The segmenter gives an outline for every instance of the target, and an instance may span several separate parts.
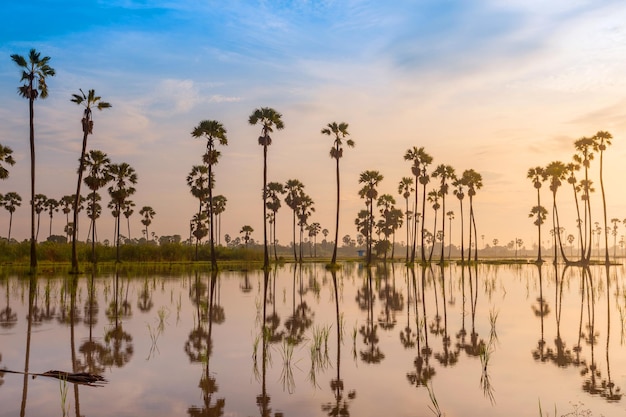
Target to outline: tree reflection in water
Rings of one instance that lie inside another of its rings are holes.
[[[415,318],[417,326],[417,354],[413,363],[415,369],[406,374],[409,383],[417,387],[426,386],[435,374],[435,369],[430,365],[429,361],[432,351],[428,344],[428,335],[427,326],[425,318],[426,314],[426,301],[425,292],[426,269],[423,265],[421,268],[421,285],[422,317],[419,316],[418,301],[421,298],[417,295],[419,290],[414,268],[410,267],[414,295],[413,299],[415,303]],[[422,338],[425,343],[424,347],[421,346]],[[420,324],[423,323],[423,330]]]
[[[105,333],[104,339],[105,343],[105,348],[103,358],[103,365],[108,366],[114,366],[120,368],[126,365],[132,357],[134,352],[132,341],[132,336],[123,329],[122,317],[130,317],[131,314],[130,305],[127,300],[120,302],[122,288],[124,287],[119,285],[119,271],[116,267],[114,286],[114,298],[106,312],[111,326]],[[128,294],[128,284],[126,290],[126,298]]]
[[[368,265],[366,268],[367,274],[367,278],[362,287],[357,294],[356,300],[359,304],[360,309],[367,311],[366,323],[360,328],[359,332],[363,337],[363,342],[369,348],[360,352],[360,357],[363,362],[371,364],[378,364],[386,357],[378,345],[379,341],[377,333],[377,326],[374,320],[374,296],[372,282],[372,276],[371,269]]]
[[[213,404],[213,396],[217,392],[219,387],[215,378],[210,371],[210,362],[213,344],[212,336],[213,322],[220,323],[225,319],[222,308],[222,314],[217,313],[213,310],[216,306],[216,287],[218,280],[218,274],[217,270],[212,270],[210,276],[207,312],[198,316],[198,329],[194,330],[190,336],[190,341],[185,345],[185,349],[192,362],[201,362],[203,365],[203,370],[198,387],[202,390],[203,406],[190,406],[187,411],[188,415],[192,417],[216,417],[224,415],[225,398],[218,398]],[[209,317],[208,324],[201,317]],[[196,272],[196,283],[200,277]],[[212,317],[218,317],[219,320],[213,320]],[[198,349],[191,353],[191,348]]]

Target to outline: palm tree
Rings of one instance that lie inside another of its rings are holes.
[[[426,190],[426,185],[428,182],[428,177],[426,174],[426,168],[432,161],[432,156],[426,153],[423,147],[418,148],[414,146],[413,148],[407,150],[404,156],[404,159],[413,163],[411,168],[412,172],[415,177],[416,190],[415,194],[414,209],[416,213],[418,205],[418,198],[417,185],[419,181],[423,186],[423,200],[425,200]],[[411,262],[415,262],[415,252],[416,246],[418,215],[414,212],[413,231],[413,245],[411,257]],[[423,244],[424,236],[423,229],[424,231],[425,207],[425,201],[422,201],[422,235],[421,243],[422,261],[424,261],[425,255],[424,246]]]
[[[245,244],[246,248],[248,245],[248,241],[249,243],[251,233],[255,232],[254,231],[254,230],[251,226],[247,225],[244,225],[240,231],[240,233],[244,235],[243,237]]]
[[[455,217],[454,216],[454,211],[449,211],[445,213],[448,218],[450,227],[449,243],[448,258],[450,261],[452,245],[451,243],[452,233],[452,221]],[[453,179],[453,182],[456,181],[456,177],[454,181]]]
[[[191,171],[188,175],[186,180],[191,192],[194,197],[198,198],[199,202],[199,208],[196,217],[196,222],[199,221],[201,216],[202,208],[202,203],[208,195],[209,185],[208,167],[205,165],[194,165]],[[195,260],[198,261],[198,245],[200,238],[196,235],[196,239]],[[197,223],[196,224],[196,230],[199,230]]]
[[[19,95],[29,100],[29,132],[31,171],[31,227],[30,250],[30,270],[31,274],[35,272],[37,267],[35,227],[35,148],[34,125],[34,101],[38,98],[45,99],[48,95],[46,79],[55,75],[55,70],[48,64],[51,58],[47,56],[42,58],[40,53],[33,49],[29,51],[28,59],[20,55],[16,54],[11,55],[12,60],[21,68],[22,72],[20,81],[25,83],[18,88]]]
[[[83,170],[89,169],[89,174],[85,177],[84,182],[91,191],[90,195],[91,203],[91,224],[92,262],[96,262],[95,250],[96,234],[96,220],[99,216],[99,211],[97,206],[98,192],[101,188],[105,187],[113,178],[109,170],[111,161],[106,154],[98,150],[90,150],[88,154],[84,155],[81,164]],[[78,225],[78,210],[74,210],[74,225]],[[72,243],[73,248],[72,257],[76,255],[76,249],[75,238]],[[72,266],[72,270],[76,273],[78,269],[78,264],[76,258],[76,269]],[[75,227],[74,233],[77,233],[77,227]]]
[[[81,192],[80,193],[83,173],[85,169],[85,162],[88,135],[93,133],[93,117],[92,110],[95,108],[102,110],[111,107],[110,103],[102,101],[100,96],[96,96],[94,90],[90,89],[86,95],[80,88],[80,94],[72,94],[72,102],[84,107],[83,114],[81,121],[83,136],[81,154],[79,162],[78,176],[75,205],[77,207]],[[72,267],[71,272],[75,274],[78,273],[78,260],[76,248],[76,235],[78,227],[78,213],[75,208],[73,219],[74,227],[72,239]]]
[[[285,202],[287,206],[291,208],[293,212],[292,220],[293,240],[293,248],[294,258],[297,263],[297,259],[298,260],[297,256],[296,247],[296,237],[295,233],[296,227],[296,217],[297,213],[300,203],[300,197],[303,191],[304,186],[299,180],[295,179],[291,179],[286,182],[284,189],[286,194],[285,198]]]
[[[343,145],[342,140],[349,136],[348,128],[348,124],[344,122],[338,124],[335,122],[327,123],[327,127],[322,129],[321,133],[329,136],[333,135],[335,136],[333,144],[330,151],[330,156],[336,160],[336,221],[335,240],[331,262],[331,265],[336,265],[338,234],[339,220],[340,204],[340,181],[339,160],[343,155]],[[349,147],[354,147],[355,143],[352,139],[347,139],[345,144]]]
[[[541,226],[545,221],[547,217],[547,210],[542,205],[537,205],[532,207],[528,217],[530,218],[534,218],[534,224],[540,229]],[[542,262],[540,248],[538,251],[538,257],[536,261],[538,264]],[[539,240],[539,249],[541,245],[541,240]]]
[[[542,184],[547,178],[544,168],[538,166],[534,168],[530,168],[527,173],[527,178],[531,180],[537,192],[537,205],[533,207],[533,210],[540,208],[546,209],[541,205],[540,196],[540,191]],[[543,262],[541,254],[541,248],[542,244],[541,235],[541,225],[543,224],[543,220],[539,221],[539,217],[535,223],[538,228],[538,252],[537,263]],[[535,211],[531,211],[531,218],[537,213]]]
[[[285,194],[285,190],[282,183],[275,182],[269,182],[267,186],[265,199],[267,208],[272,211],[272,233],[273,237],[272,241],[274,249],[274,253],[275,261],[278,261],[276,249],[276,215],[281,206],[281,201],[279,195]]]
[[[16,163],[12,156],[13,151],[10,147],[4,146],[0,144],[0,179],[7,179],[9,175],[9,171],[1,164],[5,163],[12,166]]]
[[[35,239],[36,241],[38,240],[38,236],[40,225],[40,217],[41,213],[45,210],[45,204],[48,199],[44,194],[39,193],[35,195],[35,200],[33,204],[34,206],[37,217],[37,223]]]
[[[55,199],[50,198],[52,199],[47,199],[44,205],[45,208],[48,212],[50,218],[49,227],[49,237],[52,236],[52,231],[53,213],[59,211],[59,202]]]
[[[439,199],[441,195],[439,190],[430,190],[428,194],[427,200],[432,203],[432,207],[434,211],[433,234],[437,233],[437,218],[438,212],[441,207],[439,203]],[[432,244],[428,259],[429,264],[432,260],[432,256],[434,248],[434,239]],[[443,249],[443,235],[441,239],[442,245]],[[445,216],[444,218],[444,224],[445,222]]]
[[[130,223],[129,219],[132,214],[134,214],[134,209],[137,205],[131,200],[126,199],[124,206],[123,213],[127,221],[127,223],[128,239],[131,240],[131,236]]]
[[[577,152],[573,158],[576,163],[582,165],[584,168],[584,180],[581,180],[580,184],[583,194],[581,198],[584,202],[584,224],[585,230],[583,236],[584,236],[583,253],[582,262],[586,263],[590,260],[591,252],[592,226],[591,217],[591,206],[590,202],[591,182],[588,177],[588,174],[590,163],[594,156],[593,152],[595,144],[594,140],[590,138],[584,137],[575,142],[575,148]]]
[[[368,235],[366,236],[367,240],[366,244],[367,248],[367,265],[371,264],[372,252],[372,241],[374,221],[373,210],[373,202],[377,197],[379,192],[375,189],[384,178],[378,171],[368,170],[361,173],[359,179],[359,183],[365,185],[359,192],[360,197],[366,200],[366,205],[369,210],[369,215],[367,227]]]
[[[304,232],[305,229],[308,224],[308,219],[316,209],[313,206],[314,202],[310,196],[305,193],[301,189],[299,197],[297,198],[298,204],[297,208],[298,212],[297,216],[298,218],[298,225],[300,226],[299,243],[299,262],[302,262],[303,255],[303,251],[302,247]]]
[[[607,216],[606,201],[603,177],[603,154],[606,149],[607,145],[611,145],[612,135],[606,131],[599,131],[593,136],[594,146],[594,150],[599,151],[600,153],[600,181],[602,197],[604,225],[605,247],[605,264],[609,266],[610,260],[609,260],[608,237],[608,229]]]
[[[466,185],[463,178],[457,178],[452,184],[454,188],[453,193],[458,199],[460,204],[461,232],[461,253],[462,263],[464,263],[464,225],[463,204],[463,200],[465,196],[465,187]]]
[[[222,195],[213,196],[213,206],[212,210],[214,215],[217,220],[216,236],[217,236],[218,245],[221,245],[221,241],[220,237],[221,233],[221,215],[226,209],[227,198]]]
[[[398,188],[398,193],[402,195],[405,200],[405,214],[407,222],[406,223],[406,258],[405,262],[409,262],[410,229],[409,218],[410,220],[409,204],[408,200],[412,192],[415,191],[412,186],[413,184],[413,179],[409,177],[403,177],[399,183]]]
[[[454,168],[449,165],[441,164],[436,167],[432,174],[432,178],[439,178],[440,180],[439,194],[442,200],[442,213],[446,213],[446,195],[448,194],[449,186],[449,181],[454,181],[456,177]],[[442,241],[440,259],[440,263],[443,264],[444,260],[444,255],[445,229],[445,216],[442,216]]]
[[[580,165],[573,162],[566,165],[566,170],[567,182],[572,185],[574,195],[574,199],[576,208],[577,217],[576,221],[577,225],[579,242],[581,253],[581,262],[584,258],[584,247],[582,227],[582,221],[580,213],[580,208],[578,196],[579,189],[578,184],[577,186],[578,181],[576,177],[575,172],[580,169]]]
[[[22,197],[18,193],[14,192],[10,192],[5,194],[2,200],[2,206],[10,213],[10,217],[8,235],[8,241],[10,242],[11,238],[12,220],[13,213],[15,212],[17,207],[21,206]]]
[[[148,227],[152,222],[153,219],[156,214],[156,213],[152,207],[148,206],[143,206],[139,213],[143,218],[141,222],[145,227],[146,241],[149,238]]]
[[[309,238],[313,240],[314,256],[316,259],[317,257],[317,252],[316,254],[317,245],[317,241],[316,239],[321,230],[321,226],[319,222],[315,222],[306,227],[308,228],[307,229],[309,237]]]
[[[263,146],[263,190],[267,190],[267,147],[271,144],[272,140],[269,133],[272,133],[274,128],[280,130],[284,128],[284,124],[282,120],[282,115],[272,108],[266,107],[262,107],[253,111],[248,120],[250,125],[262,124],[261,134],[258,139],[259,145]],[[263,192],[263,213],[264,235],[264,267],[266,270],[269,266],[269,256],[267,244],[267,209],[266,194]]]
[[[60,200],[60,206],[61,210],[66,216],[66,225],[70,223],[69,220],[69,214],[72,210],[72,205],[73,207],[74,200],[73,196],[68,195],[64,195]],[[69,243],[69,236],[70,235],[66,234],[66,238]]]
[[[470,250],[471,248],[471,231],[473,230],[476,243],[474,249],[474,253],[475,261],[477,261],[477,248],[478,246],[476,225],[473,207],[473,198],[476,194],[476,190],[482,188],[482,177],[479,173],[472,169],[470,169],[463,172],[462,179],[467,187],[468,188],[468,192],[470,207]]]
[[[220,154],[215,148],[215,141],[218,140],[219,144],[224,146],[228,144],[226,134],[226,130],[220,122],[213,120],[203,120],[191,133],[194,138],[203,138],[207,139],[206,152],[203,159],[208,168],[208,176],[212,181],[214,178],[212,171],[212,166],[217,164]],[[208,188],[208,201],[209,227],[212,268],[217,269],[217,263],[214,245],[214,236],[213,197],[212,192],[213,184],[211,183]]]
[[[120,215],[125,203],[130,196],[134,194],[136,190],[133,186],[137,183],[138,177],[134,169],[126,162],[118,164],[111,164],[109,171],[113,178],[113,185],[108,188],[114,207],[114,216],[116,213],[116,234],[115,238],[116,246],[116,262],[120,263],[119,255],[120,227]]]
[[[562,181],[566,179],[567,175],[567,168],[565,164],[559,161],[553,161],[546,166],[544,170],[544,174],[550,182],[550,191],[552,192],[553,200],[552,221],[553,225],[553,229],[557,230],[561,229],[556,198],[558,188],[562,185]],[[561,234],[559,233],[555,233],[554,252],[554,262],[557,263],[557,253],[556,244],[558,239],[558,245],[562,256],[566,263],[569,262],[564,251],[562,243]]]

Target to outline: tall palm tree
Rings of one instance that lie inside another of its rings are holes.
[[[20,81],[25,83],[18,88],[19,95],[29,100],[29,132],[31,171],[31,196],[30,200],[31,206],[31,227],[30,250],[30,270],[31,274],[35,272],[37,267],[35,227],[35,148],[34,125],[34,101],[38,98],[45,99],[48,95],[46,79],[55,75],[55,70],[48,64],[51,58],[47,56],[41,58],[41,53],[31,49],[27,58],[17,54],[10,55],[12,59],[20,68],[22,72]]]
[[[48,199],[44,194],[39,193],[35,195],[35,200],[33,204],[34,206],[37,218],[37,224],[35,238],[36,242],[38,239],[38,237],[40,225],[40,218],[41,214],[45,209],[45,204]]]
[[[254,110],[248,120],[250,125],[262,124],[261,134],[258,139],[259,145],[263,146],[263,190],[267,190],[267,148],[271,144],[272,140],[269,133],[272,133],[274,128],[280,130],[284,128],[284,124],[282,120],[282,114],[271,108],[267,107],[263,107]],[[269,256],[267,242],[267,207],[266,194],[263,192],[263,202],[264,258],[264,269],[269,268]]]
[[[281,206],[281,201],[279,195],[283,195],[286,191],[282,184],[277,182],[269,182],[267,186],[266,192],[267,194],[265,198],[267,208],[272,211],[272,225],[273,229],[272,233],[273,237],[272,242],[274,249],[274,257],[276,262],[278,262],[276,247],[276,218],[277,212]]]
[[[417,235],[417,225],[419,218],[417,214],[418,200],[417,184],[420,183],[423,185],[423,200],[425,200],[427,179],[426,172],[426,166],[432,162],[432,156],[425,152],[424,147],[418,148],[414,146],[406,151],[404,158],[407,161],[411,161],[413,164],[411,168],[412,172],[415,177],[416,190],[415,194],[414,209],[415,210],[413,222],[413,240],[411,258],[412,264],[415,260],[415,255]],[[422,238],[421,242],[422,246],[422,261],[424,260],[425,256],[423,241],[424,239],[424,221],[425,215],[424,211],[425,207],[425,201],[423,201],[422,220]]]
[[[583,193],[582,198],[584,206],[584,234],[583,255],[582,262],[587,263],[591,256],[592,223],[591,218],[591,206],[590,202],[591,182],[588,177],[588,172],[590,167],[590,163],[594,156],[593,152],[595,144],[593,138],[582,137],[575,142],[576,153],[573,158],[576,163],[584,166],[584,180],[579,181]]]
[[[123,213],[127,221],[127,227],[128,239],[131,240],[130,220],[129,220],[133,213],[134,215],[134,209],[137,205],[131,200],[127,199],[125,202]]]
[[[542,224],[544,223],[547,217],[547,210],[542,205],[536,205],[532,207],[528,217],[534,219],[534,224],[540,229]],[[537,264],[543,262],[541,258],[541,253],[540,248],[538,252],[538,257],[536,261]],[[541,245],[541,240],[539,240],[539,248]]]
[[[458,178],[452,182],[454,188],[453,193],[458,199],[460,204],[461,234],[461,259],[464,264],[464,221],[463,204],[463,200],[465,196],[465,187],[466,185],[463,178]]]
[[[137,183],[138,177],[134,169],[129,164],[124,162],[124,163],[110,165],[109,171],[113,178],[113,185],[108,188],[108,191],[115,207],[116,219],[116,231],[117,231],[115,239],[116,243],[116,262],[120,262],[119,254],[120,228],[120,215],[127,199],[137,191],[133,186]]]
[[[104,152],[97,150],[90,150],[89,153],[83,156],[82,167],[83,170],[88,170],[89,172],[84,181],[90,191],[91,207],[91,224],[92,262],[96,262],[95,250],[96,234],[96,220],[99,216],[97,204],[98,191],[105,186],[114,178],[110,172],[110,166],[111,162],[109,158]],[[74,225],[78,225],[78,210],[75,210]],[[73,249],[72,258],[75,254],[75,244],[73,239]]]
[[[450,165],[440,164],[436,168],[431,175],[435,178],[439,178],[440,180],[439,194],[442,200],[442,213],[446,213],[446,196],[449,190],[449,182],[455,180],[456,176],[454,168]],[[442,216],[442,241],[440,258],[440,262],[442,265],[444,261],[445,231],[445,216]]]
[[[205,138],[207,142],[206,147],[206,152],[203,157],[204,162],[208,168],[208,176],[212,181],[214,177],[212,170],[213,165],[217,164],[221,153],[215,149],[216,141],[221,145],[226,146],[228,142],[226,134],[226,130],[220,122],[213,120],[203,120],[194,129],[191,134],[196,138]],[[214,245],[214,225],[213,202],[213,197],[212,193],[213,183],[208,186],[208,204],[210,245],[211,253],[211,261],[213,269],[217,269],[217,263]]]
[[[243,237],[245,244],[246,248],[247,247],[252,233],[254,232],[254,230],[251,226],[247,225],[244,225],[240,231],[240,233],[244,235]]]
[[[580,206],[578,196],[579,189],[578,185],[578,181],[575,173],[580,170],[580,165],[574,162],[566,164],[566,170],[567,182],[572,185],[577,216],[576,222],[577,224],[579,244],[581,253],[580,258],[581,262],[584,258],[584,247],[582,225],[582,221],[580,211]]]
[[[322,129],[321,133],[329,136],[334,135],[334,141],[330,151],[330,156],[336,160],[336,221],[335,240],[331,262],[331,265],[336,265],[338,234],[339,222],[340,202],[340,179],[339,160],[343,155],[343,144],[342,140],[349,136],[348,128],[348,124],[344,122],[338,124],[335,122],[327,123],[327,127]],[[347,139],[345,144],[349,147],[354,147],[355,143],[352,139]]]
[[[373,210],[373,201],[377,199],[378,195],[378,192],[376,188],[383,179],[383,175],[376,171],[372,170],[368,170],[361,173],[359,177],[359,183],[364,185],[362,189],[359,192],[360,197],[366,200],[366,205],[369,211],[369,215],[367,227],[368,235],[366,236],[367,258],[367,264],[370,265],[372,258],[372,242],[374,221]]]
[[[59,211],[59,207],[60,203],[55,199],[51,198],[47,199],[44,205],[45,208],[48,212],[50,220],[49,225],[49,237],[52,236],[52,225],[54,212],[58,212]]]
[[[450,228],[449,243],[448,258],[450,261],[452,245],[451,241],[452,237],[452,221],[455,217],[454,216],[454,211],[450,211],[446,212],[446,216],[448,217]],[[453,179],[453,184],[455,180],[456,182],[456,177],[454,181]]]
[[[69,195],[64,195],[60,200],[60,206],[61,210],[66,216],[66,225],[70,223],[69,220],[69,214],[72,210],[72,207],[74,202],[74,198],[73,197]],[[69,236],[70,235],[66,234],[66,239],[69,243]]]
[[[139,213],[143,218],[140,222],[145,226],[145,230],[146,240],[150,239],[149,238],[148,228],[152,221],[156,213],[152,207],[148,206],[143,206]]]
[[[203,201],[207,198],[209,190],[209,184],[208,167],[205,165],[194,165],[192,168],[186,179],[188,185],[193,196],[199,200],[199,207],[198,212],[195,218],[196,220],[196,225],[198,226],[197,222],[201,219],[202,205]],[[198,244],[200,239],[197,233],[195,234],[196,239],[195,260],[198,261]],[[196,227],[196,230],[200,231],[200,227]]]
[[[398,193],[402,195],[405,200],[406,231],[406,258],[405,262],[409,261],[410,232],[410,225],[409,221],[410,217],[409,207],[409,203],[408,201],[411,194],[414,190],[412,186],[413,184],[413,179],[409,177],[403,177],[399,183],[398,188]]]
[[[600,153],[600,180],[602,199],[603,207],[605,252],[605,264],[609,266],[610,260],[609,260],[608,237],[608,224],[607,219],[606,198],[603,177],[603,155],[608,145],[611,145],[612,135],[606,131],[599,131],[593,136],[594,146],[594,150],[599,151]]]
[[[0,179],[4,180],[8,178],[10,172],[1,164],[5,163],[12,166],[16,163],[12,156],[13,151],[10,147],[4,146],[0,143]]]
[[[302,262],[303,256],[303,244],[304,231],[308,223],[309,218],[315,210],[313,206],[314,202],[310,196],[305,193],[301,190],[299,195],[297,199],[298,203],[298,207],[297,208],[298,212],[297,216],[298,218],[298,225],[300,226],[299,241],[299,262]]]
[[[430,190],[428,194],[427,200],[432,203],[432,207],[434,212],[433,231],[433,238],[437,233],[437,222],[438,212],[441,207],[439,200],[441,195],[439,190]],[[430,252],[428,258],[428,263],[430,263],[432,259],[432,256],[434,248],[434,239],[432,244]],[[443,248],[443,235],[441,240]],[[441,216],[444,218],[444,224],[445,222],[445,216]]]
[[[71,102],[83,107],[83,116],[81,120],[83,135],[81,154],[79,161],[78,177],[75,198],[75,207],[76,209],[81,193],[81,186],[83,173],[85,169],[85,162],[88,136],[93,133],[93,109],[103,110],[112,107],[110,103],[102,101],[100,96],[96,96],[95,91],[91,88],[86,95],[80,88],[80,94],[72,94]],[[73,219],[74,227],[72,237],[72,263],[71,272],[75,274],[78,273],[78,260],[76,246],[76,235],[78,227],[78,211],[74,209]]]
[[[475,218],[473,206],[473,198],[476,194],[476,190],[482,188],[482,178],[481,174],[472,169],[470,169],[463,172],[462,179],[467,187],[470,206],[470,251],[471,249],[471,233],[473,229],[475,241],[474,250],[474,259],[476,262],[478,258],[477,253],[478,244],[477,239],[477,234]]]
[[[557,203],[556,200],[557,192],[562,183],[567,177],[567,167],[562,161],[553,161],[545,167],[544,172],[550,184],[549,188],[552,193],[553,201],[552,217],[553,229],[557,231],[561,229]],[[561,233],[554,233],[555,242],[554,243],[554,263],[557,263],[557,241],[561,255],[567,264],[569,261],[564,251],[561,238]]]
[[[221,241],[220,237],[221,233],[221,214],[226,211],[227,198],[222,195],[213,196],[213,213],[217,221],[216,233],[218,245],[221,245]]]
[[[300,203],[300,197],[303,191],[304,186],[303,183],[296,179],[291,179],[286,182],[284,189],[286,194],[285,198],[285,202],[287,206],[291,208],[293,212],[292,220],[293,240],[293,248],[294,258],[297,263],[297,259],[298,260],[297,256],[296,247],[296,236],[295,232],[296,228],[296,218],[298,210]]]
[[[2,201],[2,205],[10,214],[8,236],[9,243],[11,239],[12,219],[13,214],[16,210],[18,206],[20,208],[22,199],[18,193],[14,192],[10,192],[5,194]]]
[[[540,190],[542,186],[542,182],[546,180],[547,178],[545,171],[543,167],[537,166],[528,170],[527,174],[527,178],[530,179],[533,185],[537,192],[537,204],[533,208],[533,210],[540,208],[546,209],[541,205],[540,196]],[[543,262],[541,254],[542,239],[541,238],[541,225],[543,224],[543,220],[540,221],[539,216],[535,224],[538,228],[538,254],[536,262],[539,263]],[[532,210],[530,217],[535,216],[536,212]]]

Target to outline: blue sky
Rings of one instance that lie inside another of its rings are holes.
[[[139,172],[136,206],[150,205],[158,212],[152,228],[158,235],[185,234],[197,206],[184,181],[187,174],[199,161],[205,145],[189,134],[202,119],[220,120],[228,131],[229,142],[217,167],[217,192],[229,198],[222,229],[234,236],[244,224],[251,224],[261,239],[262,149],[255,143],[259,128],[247,125],[247,117],[256,107],[271,106],[283,113],[286,129],[275,133],[269,153],[270,180],[300,179],[317,205],[314,219],[333,232],[334,184],[333,161],[327,156],[331,140],[318,132],[330,121],[348,122],[357,147],[347,150],[341,162],[343,195],[340,235],[356,233],[352,221],[363,205],[357,196],[359,172],[369,169],[379,170],[385,177],[380,190],[395,196],[400,177],[410,174],[409,164],[401,158],[411,146],[424,146],[436,163],[452,164],[459,173],[470,167],[482,173],[484,185],[476,199],[479,234],[505,242],[521,235],[530,246],[534,238],[532,222],[526,218],[534,197],[532,185],[525,179],[527,168],[557,160],[570,161],[574,139],[608,129],[616,139],[606,158],[610,217],[624,218],[626,207],[618,182],[624,174],[619,165],[626,152],[621,139],[626,132],[626,7],[621,1],[545,1],[523,0],[439,1],[399,0],[392,2],[357,0],[335,1],[12,1],[3,2],[0,24],[0,82],[0,142],[13,148],[17,161],[9,179],[0,183],[0,193],[19,191],[26,203],[15,215],[13,236],[24,239],[28,234],[28,157],[27,102],[16,95],[20,72],[9,57],[14,53],[26,55],[32,47],[51,57],[57,75],[49,81],[50,97],[35,104],[38,160],[37,191],[56,198],[72,193],[81,136],[79,108],[68,100],[75,91],[93,89],[114,107],[96,114],[90,148],[104,150],[114,162],[128,162]],[[279,214],[279,241],[289,242],[290,216],[285,208]],[[113,226],[107,213],[100,224],[101,238],[112,238]],[[0,214],[0,236],[6,234],[7,214]],[[141,226],[137,215],[130,234],[138,235]],[[54,231],[62,235],[63,220],[56,217]],[[573,230],[573,217],[565,227]]]

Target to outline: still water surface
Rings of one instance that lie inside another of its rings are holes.
[[[408,269],[399,263],[370,268],[351,262],[335,275],[320,265],[285,265],[265,276],[262,271],[206,273],[111,274],[92,277],[40,276],[37,280],[8,274],[0,278],[0,369],[34,373],[56,370],[102,374],[109,382],[102,387],[76,385],[47,377],[8,373],[0,374],[0,416],[320,416],[433,416],[540,416],[539,403],[545,415],[589,412],[595,416],[624,416],[626,408],[621,392],[626,383],[626,290],[623,266],[580,268],[517,266],[437,267]]]

